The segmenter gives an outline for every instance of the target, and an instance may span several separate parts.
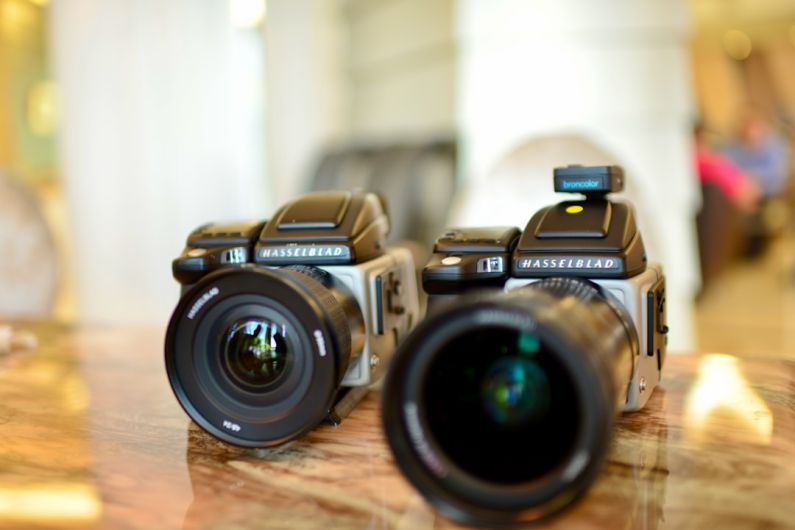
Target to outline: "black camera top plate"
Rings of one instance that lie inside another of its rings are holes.
[[[348,192],[324,192],[303,198],[289,203],[279,213],[274,221],[279,231],[288,230],[327,230],[337,228],[343,220],[350,206],[352,194]]]
[[[455,253],[509,253],[519,233],[517,227],[504,227],[458,228],[452,228],[446,231],[435,243],[433,252],[446,254]]]
[[[177,281],[184,286],[195,283],[206,274],[221,267],[228,265],[239,265],[250,261],[251,251],[266,221],[253,221],[230,223],[206,224],[191,232],[187,240],[186,246],[181,255],[172,261],[172,274]]]
[[[203,225],[192,232],[187,239],[187,247],[194,248],[203,248],[224,247],[243,246],[253,244],[256,240],[264,225],[265,221],[253,221],[251,222],[244,222],[209,224]]]
[[[646,268],[646,253],[631,205],[620,202],[613,202],[602,199],[566,202],[544,208],[535,214],[528,223],[513,253],[512,274],[516,277],[581,276],[592,278],[627,278],[640,273]]]
[[[536,226],[534,233],[537,238],[542,239],[605,238],[608,234],[613,214],[613,207],[611,202],[604,200],[595,200],[593,201],[571,201],[563,202],[545,209],[545,213]]]
[[[356,191],[352,192],[322,192],[307,194],[283,206],[264,227],[255,248],[255,262],[264,265],[306,264],[319,265],[342,265],[359,263],[383,255],[389,230],[389,223],[382,200],[374,193]]]
[[[481,227],[479,228],[453,228],[444,233],[435,243],[433,256],[422,272],[423,288],[430,294],[447,294],[477,288],[503,285],[509,276],[510,270],[510,254],[521,232],[515,227]]]

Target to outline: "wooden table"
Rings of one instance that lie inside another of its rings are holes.
[[[412,529],[450,528],[456,526],[436,514],[397,472],[382,435],[377,416],[377,396],[371,396],[339,427],[322,426],[299,442],[271,451],[242,450],[222,444],[191,425],[170,391],[162,363],[162,330],[136,329],[71,328],[48,324],[33,324],[41,345],[36,351],[14,353],[0,360],[0,528],[123,528]],[[795,360],[748,360],[722,355],[670,355],[663,387],[656,392],[645,411],[621,418],[609,464],[584,500],[548,525],[553,528],[672,529],[795,528]]]

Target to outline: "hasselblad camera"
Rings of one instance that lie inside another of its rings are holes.
[[[383,374],[397,344],[405,337],[419,317],[415,271],[410,250],[385,245],[390,225],[382,199],[374,193],[358,192],[324,192],[305,195],[281,207],[269,221],[202,225],[188,236],[186,248],[172,264],[174,278],[181,284],[181,297],[168,326],[165,348],[166,371],[175,394],[187,414],[204,430],[224,441],[245,447],[271,447],[295,439],[325,420],[339,423]]]
[[[661,264],[649,263],[631,204],[609,199],[608,194],[623,191],[625,175],[620,166],[570,166],[554,169],[554,190],[583,196],[543,208],[533,215],[525,227],[482,227],[449,229],[436,241],[433,256],[422,272],[422,284],[429,297],[428,315],[399,347],[385,383],[382,405],[384,427],[398,466],[419,491],[444,514],[466,524],[500,525],[538,521],[558,512],[582,495],[598,474],[610,446],[617,412],[641,410],[660,380],[665,359],[667,338],[665,280]]]

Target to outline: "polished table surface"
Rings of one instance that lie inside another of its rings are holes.
[[[74,328],[36,323],[26,326],[38,336],[39,347],[31,351],[18,351],[0,358],[0,528],[124,528],[411,529],[452,528],[457,526],[435,513],[398,473],[379,427],[376,395],[371,395],[338,427],[322,426],[300,441],[274,450],[244,450],[222,444],[191,425],[170,391],[162,363],[162,331],[157,329]],[[720,354],[669,355],[664,380],[645,410],[621,417],[610,458],[597,482],[579,503],[545,526],[553,528],[672,529],[795,528],[795,360],[746,359]]]

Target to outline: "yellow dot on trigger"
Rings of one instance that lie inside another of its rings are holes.
[[[570,206],[569,206],[565,209],[566,213],[571,214],[577,214],[583,211],[583,207],[579,205],[572,205]]]

